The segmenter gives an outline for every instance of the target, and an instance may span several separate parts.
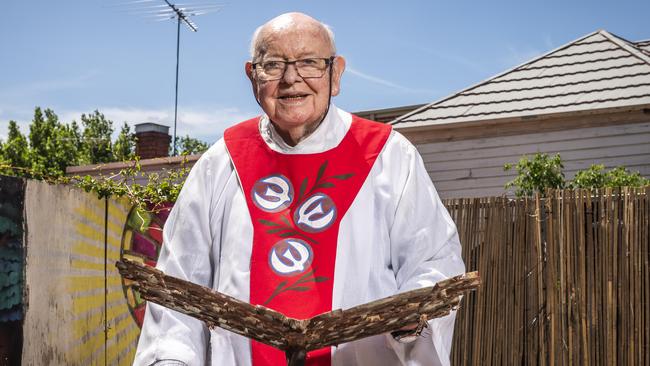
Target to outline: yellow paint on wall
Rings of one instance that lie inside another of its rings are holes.
[[[76,319],[74,322],[74,331],[75,339],[80,339],[89,332],[87,324],[97,324],[101,328],[101,332],[103,335],[103,326],[104,312],[100,311],[85,317]],[[128,308],[122,304],[108,306],[106,313],[109,323],[121,315],[128,313],[128,318],[131,318]],[[100,308],[103,310],[103,302]]]
[[[112,255],[117,259],[119,258],[121,246],[122,239],[120,234],[120,238],[116,237],[109,236],[107,243],[108,245],[108,250],[109,256]]]
[[[103,332],[98,334],[93,337],[102,341],[102,347],[79,351],[80,355],[89,362],[93,362],[95,360],[100,360],[103,362],[105,353],[107,358],[107,364],[111,365],[114,363],[108,360],[115,360],[126,347],[132,347],[131,344],[138,338],[139,330],[132,322],[128,322],[129,318],[125,318],[116,324],[112,325],[108,333],[108,349],[104,348],[103,341],[105,336]],[[121,331],[125,333],[121,336],[119,342],[111,342],[112,338]],[[130,359],[128,365],[132,360],[134,359]]]
[[[86,364],[96,360],[104,360],[104,354],[105,350],[104,343],[104,338],[107,336],[104,334],[103,325],[104,325],[103,318],[101,318],[101,326],[92,328],[94,330],[99,330],[89,337],[87,341],[75,347],[72,352],[78,360],[82,361],[82,364]],[[112,353],[119,354],[120,350],[116,349],[113,350],[109,349],[109,355]],[[135,331],[138,332],[139,330],[137,326],[133,325]],[[123,319],[123,323],[128,325],[127,319]],[[87,336],[91,333],[88,332],[83,335]],[[109,340],[111,331],[109,327]],[[126,328],[122,324],[121,328]],[[109,326],[112,324],[109,320]]]
[[[126,221],[129,212],[131,208],[131,205],[125,205],[126,201],[122,202],[111,200],[109,202],[109,216],[116,222],[122,223],[122,227],[118,230],[121,232]]]
[[[74,209],[74,213],[75,213],[77,217],[87,218],[91,217],[95,217],[103,220],[104,212],[104,199],[98,199],[93,202],[87,201],[89,200],[84,200],[83,204],[78,206]]]
[[[72,253],[80,254],[89,256],[97,258],[103,261],[104,257],[104,251],[103,242],[99,243],[103,246],[99,247],[95,244],[91,244],[87,242],[79,241],[75,241],[71,249]],[[107,250],[107,256],[119,257],[119,252],[109,247]]]
[[[122,331],[123,331],[129,327],[134,327],[135,325],[130,316],[122,319],[115,323],[115,319],[114,318],[111,322],[111,326],[108,333],[109,339],[116,337],[114,336]]]
[[[104,264],[102,263],[92,263],[84,261],[76,260],[71,260],[71,261],[70,265],[72,269],[83,269],[99,271],[103,275],[104,268]]]
[[[95,289],[104,287],[104,276],[75,276],[73,277],[68,277],[67,281],[68,283],[66,288],[68,292],[74,296],[81,292],[83,292]],[[117,286],[121,286],[121,282],[120,278],[108,277],[107,280],[107,286],[112,287]]]
[[[123,358],[119,360],[119,366],[131,366],[133,363],[134,358],[135,360],[135,355],[137,347],[137,343],[139,335],[139,330],[137,330],[133,333],[135,333],[135,339],[132,340],[132,345],[127,344],[128,350],[126,354]]]
[[[103,226],[99,229],[83,221],[76,222],[76,230],[79,235],[83,237],[88,245],[92,245],[102,249],[104,248],[104,233]],[[110,246],[109,250],[115,252],[115,251],[119,252],[122,233],[109,230],[108,233],[108,238],[107,242]]]
[[[103,308],[104,304],[104,295],[103,291],[97,294],[86,296],[82,296],[73,299],[73,304],[72,309],[75,314],[84,314],[97,307]],[[106,296],[106,301],[110,303],[119,299],[124,299],[124,294],[120,291],[109,292]]]
[[[103,243],[103,239],[104,231],[99,229],[103,226],[94,227],[90,225],[84,220],[80,220],[75,223],[76,232],[82,236],[89,241],[89,243]]]
[[[120,364],[125,364],[125,360],[130,362],[126,363],[130,365],[135,355],[136,342],[139,336],[140,332],[139,328],[135,327],[130,329],[123,335],[122,335],[117,343],[109,344],[108,355],[108,364],[115,364],[116,359],[124,349],[130,348],[132,350],[120,360]],[[129,355],[132,353],[132,356]]]
[[[99,228],[101,228],[100,233],[103,241],[104,221],[104,202],[100,200],[101,209],[100,207],[99,213],[94,212],[94,209],[91,214],[87,215],[81,215],[84,219],[93,223]],[[113,233],[117,233],[121,234],[123,228],[112,222],[108,219],[107,225],[108,231]],[[110,210],[110,203],[109,205],[109,212]]]
[[[104,246],[104,209],[105,201],[101,200],[90,202],[86,200],[74,210],[70,223],[77,235],[76,240],[70,244],[70,253],[80,256],[69,261],[69,268],[75,271],[75,275],[66,278],[65,290],[71,298],[73,318],[70,324],[72,328],[70,333],[73,338],[69,344],[74,345],[67,351],[66,360],[76,360],[78,365],[103,365],[105,351],[110,365],[121,364],[130,365],[134,357],[138,338],[140,331],[129,310],[122,286],[122,279],[115,267],[115,262],[120,259],[123,231],[131,208],[126,200],[115,201],[109,200],[108,212],[110,217],[107,223],[108,232],[106,252]],[[105,350],[104,316],[108,324],[109,349]],[[104,294],[104,274],[109,292]],[[109,307],[104,309],[105,300]],[[79,270],[89,275],[79,274]],[[103,262],[106,255],[106,268]]]

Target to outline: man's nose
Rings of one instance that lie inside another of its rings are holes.
[[[295,83],[300,77],[297,70],[296,66],[292,63],[293,64],[287,64],[284,72],[282,80],[284,83],[291,84]]]

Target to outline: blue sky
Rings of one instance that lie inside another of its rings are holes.
[[[632,41],[650,38],[647,16],[650,12],[650,0],[593,1],[401,1],[232,1],[227,3],[212,0],[225,5],[221,11],[196,17],[197,34],[181,28],[181,49],[178,134],[195,136],[209,142],[214,142],[228,125],[259,114],[259,108],[252,97],[249,84],[243,72],[243,64],[247,60],[250,37],[255,27],[286,11],[303,11],[330,25],[336,34],[338,53],[346,57],[348,69],[344,75],[341,95],[333,101],[350,112],[431,102],[467,87],[599,29],[603,29]],[[3,20],[0,24],[0,138],[5,138],[9,119],[18,121],[25,134],[35,106],[53,109],[65,123],[98,109],[113,120],[117,130],[124,120],[132,125],[142,122],[156,122],[172,126],[173,119],[176,25],[174,20],[158,22],[124,11],[130,7],[118,5],[132,0],[3,0],[2,5]],[[178,3],[203,4],[210,0],[174,0]]]

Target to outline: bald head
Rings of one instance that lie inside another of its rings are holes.
[[[296,12],[283,14],[269,21],[256,29],[252,38],[250,50],[251,59],[256,60],[266,53],[267,38],[290,32],[321,37],[330,45],[330,54],[334,55],[336,51],[333,32],[327,25],[305,14]]]

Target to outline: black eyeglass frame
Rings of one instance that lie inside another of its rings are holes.
[[[291,61],[280,60],[268,61],[269,62],[280,62],[284,63],[284,67],[283,71],[278,78],[268,79],[262,79],[265,81],[273,81],[282,79],[287,69],[287,66],[293,64],[294,66],[298,62],[311,59],[325,60],[326,66],[322,71],[324,72],[319,76],[309,76],[305,77],[300,74],[299,68],[296,67],[296,71],[300,77],[304,79],[309,78],[322,78],[325,74],[326,70],[332,66],[334,61],[337,56],[331,56],[327,58],[323,57],[309,57],[295,60]],[[250,64],[255,72],[258,73],[258,68],[257,66],[262,64],[265,62],[257,62]]]

